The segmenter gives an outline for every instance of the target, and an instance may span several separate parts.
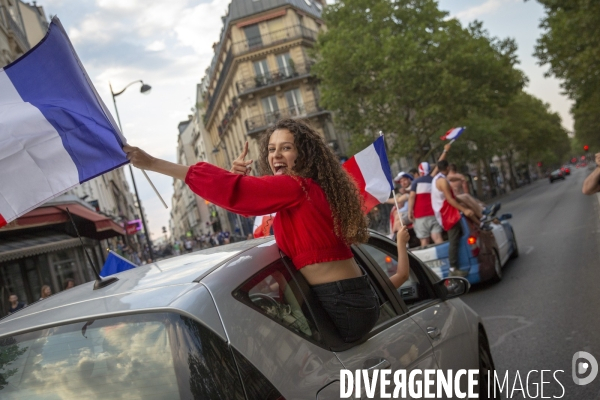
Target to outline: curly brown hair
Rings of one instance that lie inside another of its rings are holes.
[[[300,177],[310,178],[320,186],[325,193],[333,217],[335,234],[347,244],[362,243],[368,240],[367,219],[363,211],[363,201],[356,185],[350,177],[341,166],[339,160],[317,132],[305,121],[290,119],[283,119],[276,122],[263,136],[260,141],[260,156],[258,162],[259,172],[264,175],[273,175],[268,160],[268,146],[271,135],[277,130],[288,130],[294,137],[294,143],[298,152],[297,160],[290,173]]]

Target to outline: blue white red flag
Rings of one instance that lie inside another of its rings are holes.
[[[384,139],[381,135],[374,143],[352,157],[343,164],[343,168],[351,175],[357,185],[360,192],[364,199],[364,204],[366,208],[365,212],[369,211],[375,206],[386,201],[390,196],[393,186],[390,168],[385,149]]]
[[[446,132],[446,134],[441,137],[441,140],[449,140],[456,139],[464,132],[465,128],[466,127],[456,127],[458,128],[453,128]]]
[[[100,277],[105,277],[111,275],[131,269],[138,267],[133,263],[110,250],[109,253],[100,273]]]
[[[59,20],[55,17],[42,41],[20,58],[0,70],[0,172],[0,227],[77,185],[129,162],[121,147],[126,142],[107,109],[95,90]]]

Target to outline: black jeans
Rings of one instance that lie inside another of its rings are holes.
[[[346,342],[353,342],[359,340],[367,334],[374,326],[378,320],[380,311],[378,299],[373,289],[370,285],[367,276],[365,276],[312,286],[312,290],[315,295],[327,312],[341,337]]]
[[[459,221],[448,231],[449,251],[449,261],[451,270],[459,270],[459,259],[458,255],[460,244],[459,242],[463,232],[462,233],[461,221]]]

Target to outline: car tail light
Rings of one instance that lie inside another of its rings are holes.
[[[387,263],[391,263],[392,262],[392,258],[390,256],[386,256],[385,258],[385,262]]]
[[[467,238],[467,244],[470,246],[473,257],[477,257],[479,254],[480,250],[479,243],[479,239],[475,236],[472,235]]]

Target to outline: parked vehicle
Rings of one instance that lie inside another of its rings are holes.
[[[557,180],[565,180],[565,176],[563,172],[559,169],[556,170],[550,173],[549,178],[550,183],[552,183]]]
[[[571,171],[570,172],[570,167],[566,165],[562,167],[561,168],[561,172],[562,170],[563,174],[567,176],[570,175]]]
[[[356,260],[365,271],[381,302],[381,317],[371,333],[360,342],[343,343],[321,306],[316,301],[302,275],[280,251],[272,237],[246,241],[204,250],[138,267],[116,275],[119,281],[95,290],[92,281],[30,305],[0,321],[0,369],[5,368],[0,393],[1,399],[48,397],[110,399],[123,397],[166,399],[338,399],[340,392],[340,369],[376,369],[406,370],[434,368],[444,370],[481,369],[480,382],[485,382],[494,365],[481,317],[457,297],[469,289],[466,279],[455,277],[441,280],[415,257],[410,256],[410,279],[396,291],[388,278],[397,256],[395,243],[372,231],[369,243],[352,247]]]
[[[459,269],[469,273],[466,278],[473,284],[491,280],[500,281],[502,277],[502,269],[511,258],[515,258],[519,256],[517,241],[512,227],[508,220],[512,218],[512,214],[504,214],[496,220],[493,216],[480,229],[463,216],[460,222],[462,226],[463,234],[460,240],[459,255]],[[412,254],[421,260],[434,272],[441,278],[448,277],[450,264],[448,258],[449,242],[434,244],[412,250]]]

